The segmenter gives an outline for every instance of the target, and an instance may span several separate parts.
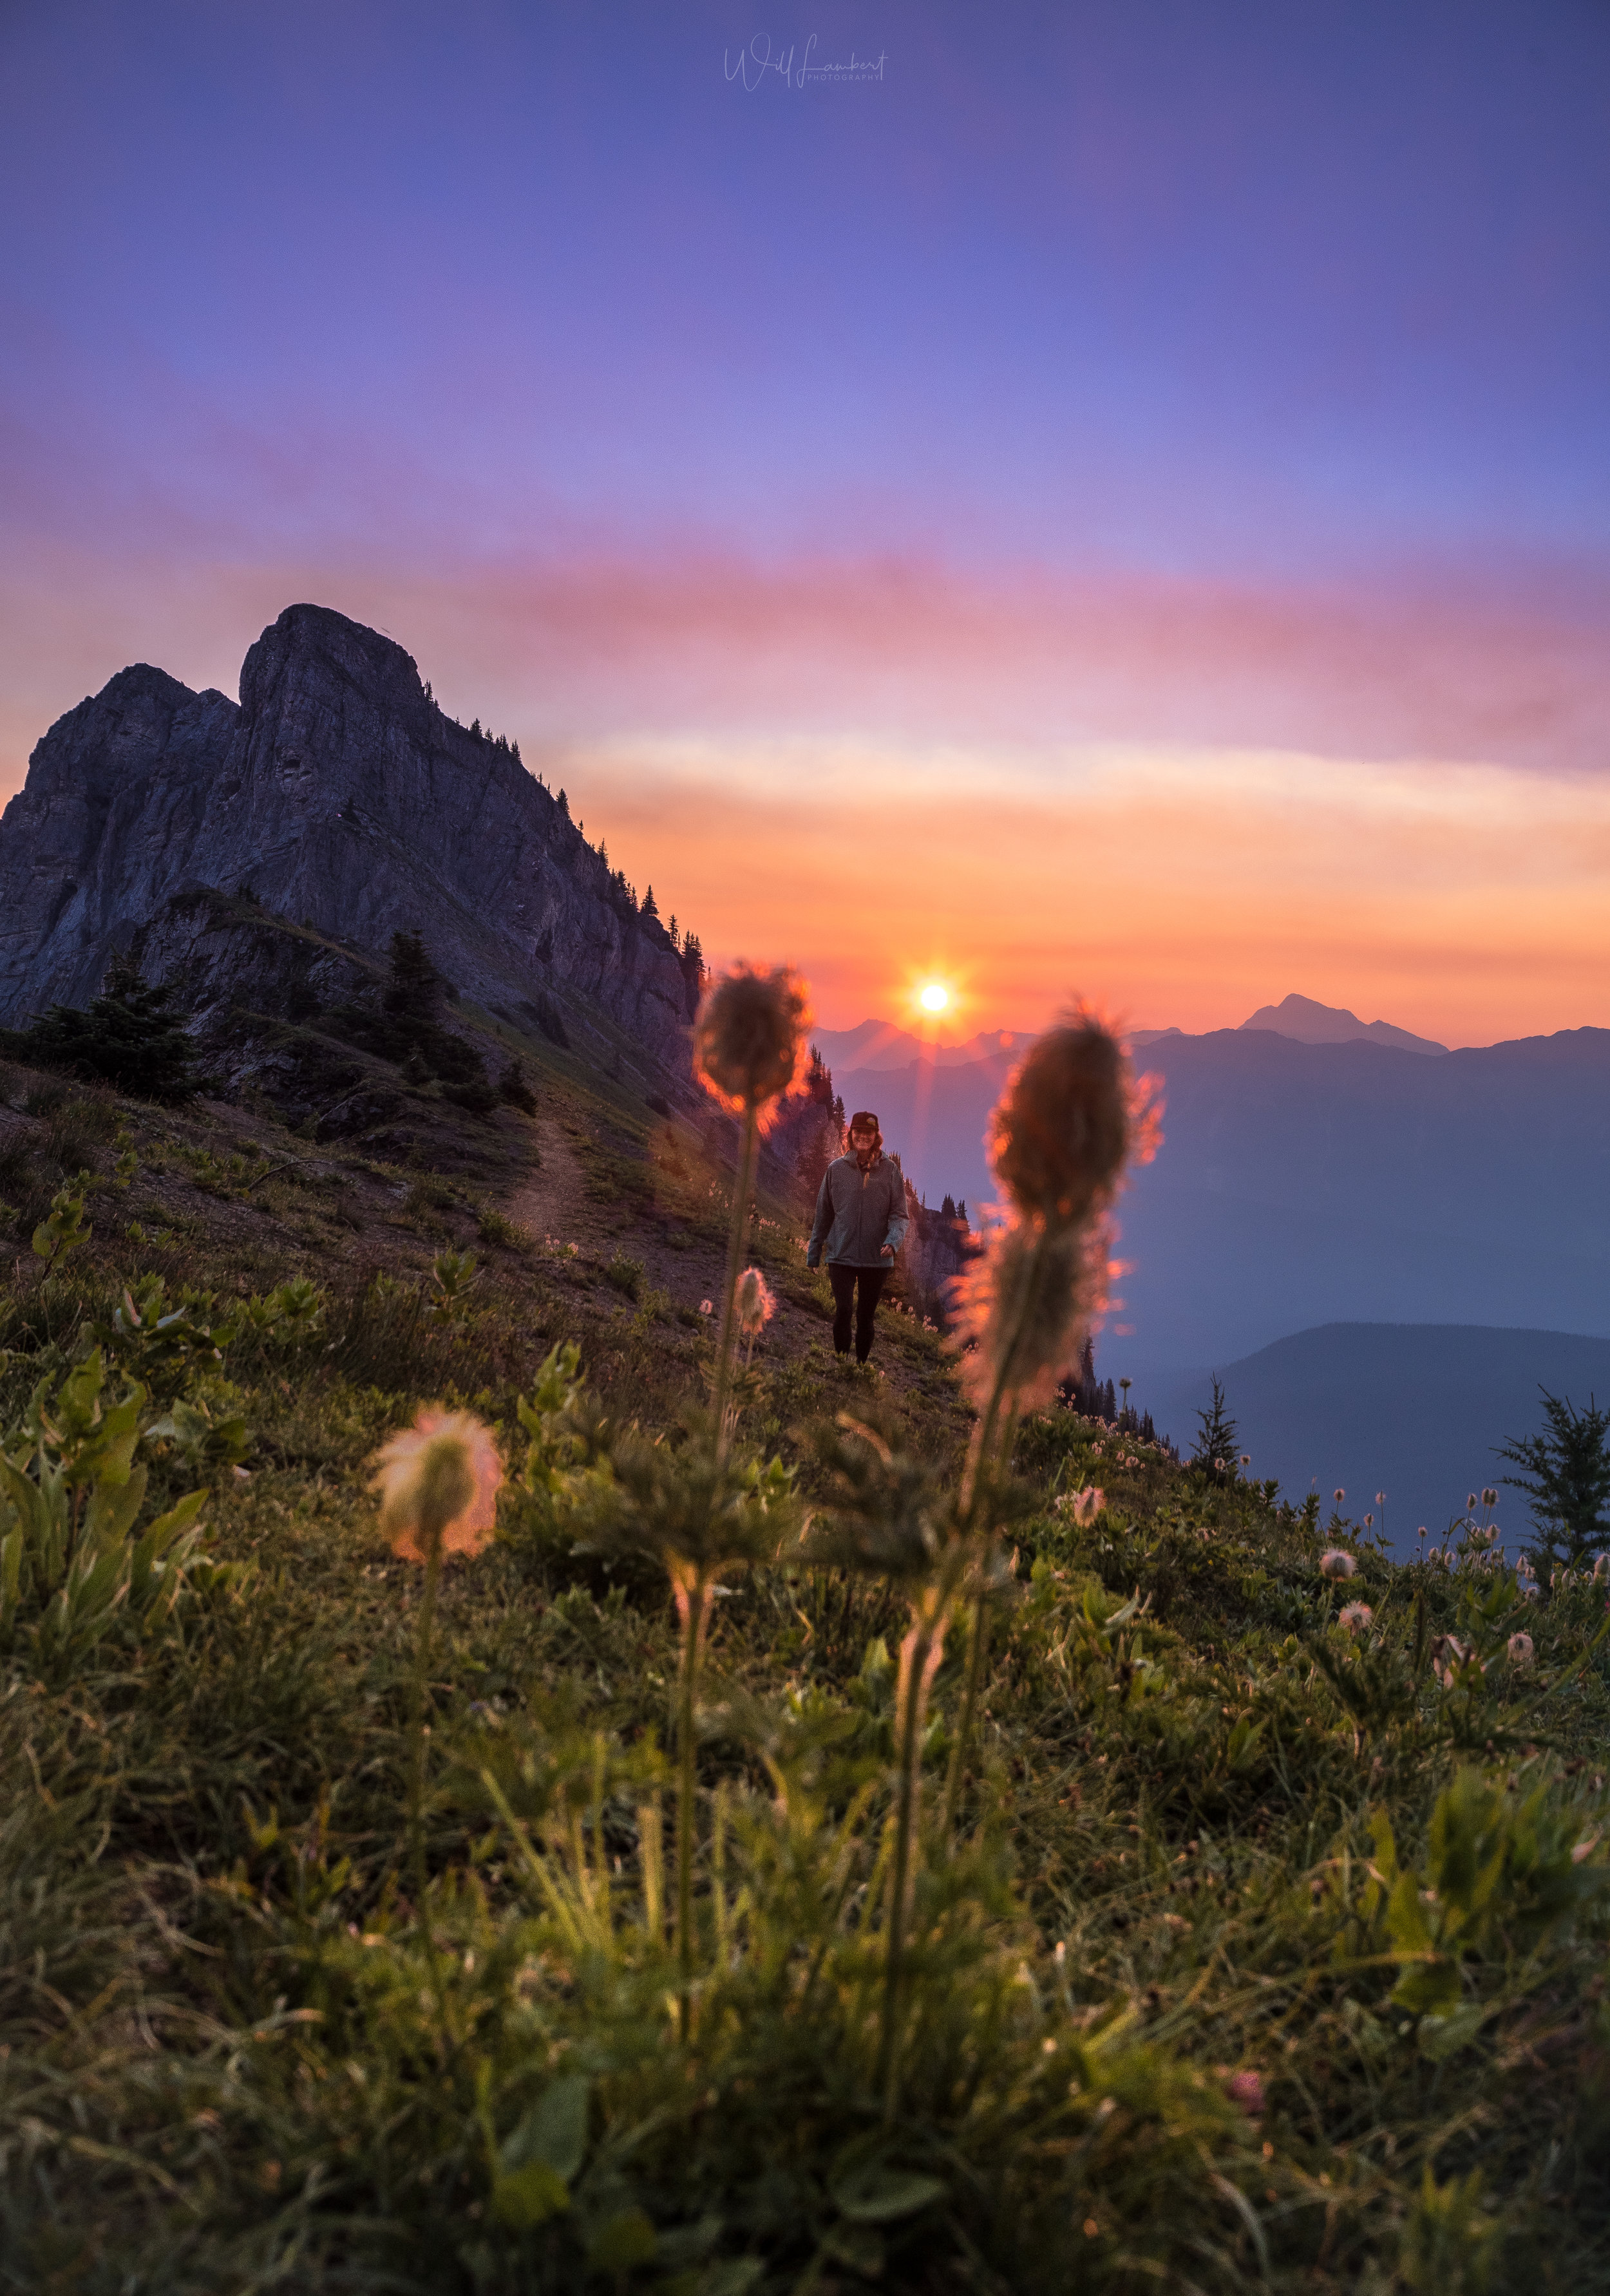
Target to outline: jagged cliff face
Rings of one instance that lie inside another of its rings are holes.
[[[163,919],[174,898],[205,887],[230,894],[248,886],[267,908],[369,950],[384,950],[395,929],[416,930],[458,991],[525,1023],[555,1006],[582,1039],[604,1014],[674,1075],[686,1076],[689,982],[661,927],[625,914],[611,898],[607,865],[512,753],[461,729],[427,698],[413,660],[391,641],[324,608],[290,607],[247,653],[237,706],[215,690],[197,694],[159,669],[136,665],[58,721],[33,751],[26,785],[0,818],[0,1022],[18,1026],[53,1000],[82,1004],[95,992],[111,954],[139,939],[149,976],[163,979],[173,933]]]

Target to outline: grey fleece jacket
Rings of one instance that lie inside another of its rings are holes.
[[[807,1253],[808,1267],[817,1267],[825,1253],[829,1263],[858,1267],[888,1267],[881,1248],[886,1243],[897,1252],[908,1226],[903,1177],[893,1162],[883,1154],[865,1175],[852,1152],[830,1163],[822,1181]]]

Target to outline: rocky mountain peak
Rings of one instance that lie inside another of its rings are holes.
[[[209,972],[208,950],[196,944],[197,892],[251,893],[264,907],[360,950],[383,953],[396,930],[420,932],[439,970],[463,994],[525,1026],[544,1015],[616,1058],[621,1034],[668,1075],[686,1077],[685,1029],[697,985],[657,920],[643,918],[557,802],[509,747],[458,725],[430,699],[413,657],[389,637],[325,607],[290,606],[250,649],[242,669],[239,708],[215,690],[197,694],[158,668],[135,664],[55,723],[34,750],[25,786],[0,818],[0,1021],[16,1026],[53,1001],[83,1004],[94,993],[111,954],[137,943],[148,978]]]

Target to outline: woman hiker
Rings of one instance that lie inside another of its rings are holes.
[[[822,1181],[807,1253],[808,1267],[818,1267],[825,1249],[835,1306],[834,1344],[841,1357],[849,1354],[853,1301],[859,1284],[855,1324],[856,1358],[864,1365],[870,1352],[876,1306],[908,1224],[903,1175],[885,1155],[876,1115],[864,1110],[851,1117],[849,1152],[829,1165]]]

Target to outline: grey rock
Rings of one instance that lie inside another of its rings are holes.
[[[457,726],[427,696],[413,659],[390,640],[325,608],[291,606],[247,653],[237,706],[214,690],[197,694],[158,668],[136,664],[55,723],[34,750],[25,786],[0,817],[0,1022],[18,1027],[53,1001],[83,1005],[95,993],[111,955],[136,942],[148,979],[206,983],[218,1002],[236,959],[252,968],[239,927],[220,938],[217,910],[193,897],[251,890],[266,908],[362,952],[383,953],[395,929],[419,931],[439,969],[462,996],[533,1020],[554,1041],[575,1041],[595,1060],[628,1042],[631,1062],[689,1098],[686,1029],[696,988],[661,926],[628,914],[613,897],[607,865],[512,752]],[[310,995],[339,991],[309,964]],[[251,1004],[249,980],[235,987],[236,1002]]]

